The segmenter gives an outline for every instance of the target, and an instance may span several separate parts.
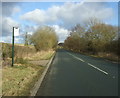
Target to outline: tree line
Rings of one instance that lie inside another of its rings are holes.
[[[113,26],[108,24],[105,24],[105,23],[101,21],[96,18],[91,18],[91,19],[83,24],[78,24],[72,28],[70,33],[69,38],[68,36],[64,43],[64,48],[74,51],[84,53],[98,54],[99,52],[110,53],[110,52],[120,55],[119,51],[118,50],[118,46],[120,46],[120,38],[118,38],[118,28],[117,26]]]

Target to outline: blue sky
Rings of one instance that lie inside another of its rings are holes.
[[[109,7],[113,8],[114,12],[114,16],[110,22],[108,19],[108,23],[114,25],[118,26],[118,3],[116,2],[110,2],[106,5]]]
[[[89,2],[82,3],[76,2],[78,3],[73,3],[55,2],[14,2],[16,3],[11,2],[7,3],[8,2],[3,2],[2,5],[2,12],[3,10],[2,17],[3,15],[2,24],[3,28],[2,29],[2,33],[3,37],[2,41],[5,42],[11,42],[11,30],[13,26],[19,26],[20,28],[20,33],[19,37],[16,37],[16,43],[23,43],[23,37],[25,32],[28,32],[29,34],[33,34],[36,29],[40,26],[47,25],[49,25],[54,28],[57,33],[60,42],[63,42],[65,39],[69,34],[69,29],[75,25],[77,24],[81,24],[83,23],[91,17],[94,16],[99,19],[104,21],[105,23],[117,26],[118,24],[118,3],[116,2],[103,2],[105,3],[99,2],[94,3],[96,2],[87,3]]]

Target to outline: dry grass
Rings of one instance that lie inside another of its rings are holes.
[[[37,78],[42,72],[44,68],[40,66],[36,66],[25,64],[27,65],[22,65],[18,64],[20,65],[16,65],[13,67],[5,67],[3,70],[3,81],[2,90],[3,96],[28,96],[29,94],[30,89],[32,88],[34,84],[37,79]]]
[[[28,45],[30,46],[24,46],[20,44],[15,44],[15,48],[14,57],[16,62],[16,59],[21,58],[29,57],[34,54],[36,53],[36,51],[34,47],[35,46]],[[2,53],[3,57],[4,61],[3,59],[3,64],[1,65],[6,66],[11,65],[12,50],[12,45],[8,43],[2,43]]]
[[[90,55],[90,56],[103,58],[107,60],[118,62],[119,60],[119,56],[114,53],[110,53],[100,52],[98,54],[94,55]]]
[[[36,54],[36,50],[35,50],[34,46],[15,46],[15,58],[23,58],[28,57],[34,54]]]
[[[50,59],[54,53],[54,51],[53,50],[45,51],[38,52],[38,53],[36,52],[34,47],[33,46],[29,46],[15,45],[15,62],[14,67],[7,66],[10,64],[11,66],[11,59],[10,57],[6,57],[3,63],[5,63],[6,66],[3,67],[2,72],[3,77],[2,78],[2,90],[3,96],[29,96],[29,93],[31,89],[37,80],[40,75],[41,75],[44,70],[45,67],[44,66],[40,66],[40,64],[34,63],[36,64],[32,63],[29,63],[29,61],[39,61],[44,60],[45,65],[46,63],[45,61],[49,62],[48,61],[48,59]]]
[[[119,58],[116,54],[112,53],[98,53],[98,56],[109,60],[118,62],[118,58]]]
[[[53,55],[55,51],[51,50],[47,50],[49,51],[42,51],[35,53],[37,54],[31,55],[30,55],[24,59],[31,60],[36,60],[34,61],[39,60],[46,60],[50,59]]]

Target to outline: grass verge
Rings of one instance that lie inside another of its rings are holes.
[[[18,59],[18,60],[14,66],[15,67],[5,66],[2,70],[3,74],[2,81],[2,95],[5,96],[29,96],[31,88],[32,88],[40,76],[43,72],[45,67],[34,64],[31,64],[27,62],[30,60],[36,60],[40,61],[38,60],[50,59],[54,53],[54,51],[44,51],[43,53],[43,51],[35,54],[30,58],[26,57],[28,58]]]
[[[49,51],[46,52],[46,51],[37,52],[36,54],[30,57],[25,58],[25,59],[30,60],[47,60],[51,58],[53,56],[54,52],[53,50],[49,50]]]
[[[21,65],[17,64],[13,67],[5,67],[3,70],[3,81],[2,90],[3,96],[27,96],[29,95],[29,91],[34,84],[36,80],[37,82],[37,77],[42,73],[44,68],[40,66],[28,65],[29,64]]]

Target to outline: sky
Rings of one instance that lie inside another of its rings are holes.
[[[74,27],[77,24],[85,24],[83,23],[90,19],[88,18],[95,17],[103,21],[108,24],[110,24],[116,26],[118,25],[118,2],[92,2],[96,0],[94,0],[91,2],[87,2],[89,0],[82,0],[79,2],[2,2],[2,5],[0,5],[2,7],[2,11],[0,17],[1,18],[2,16],[2,23],[0,23],[1,26],[2,24],[2,28],[0,28],[2,32],[2,39],[0,39],[0,42],[4,42],[11,43],[12,41],[12,28],[13,26],[18,27],[20,28],[20,32],[18,37],[17,35],[15,38],[15,43],[24,43],[24,39],[23,38],[26,32],[28,32],[28,34],[33,34],[37,29],[38,28],[45,25],[53,27],[57,34],[59,39],[59,42],[64,42],[68,35],[69,37],[70,28]],[[85,1],[87,1],[86,2],[82,2]],[[101,1],[103,0],[99,0]]]

